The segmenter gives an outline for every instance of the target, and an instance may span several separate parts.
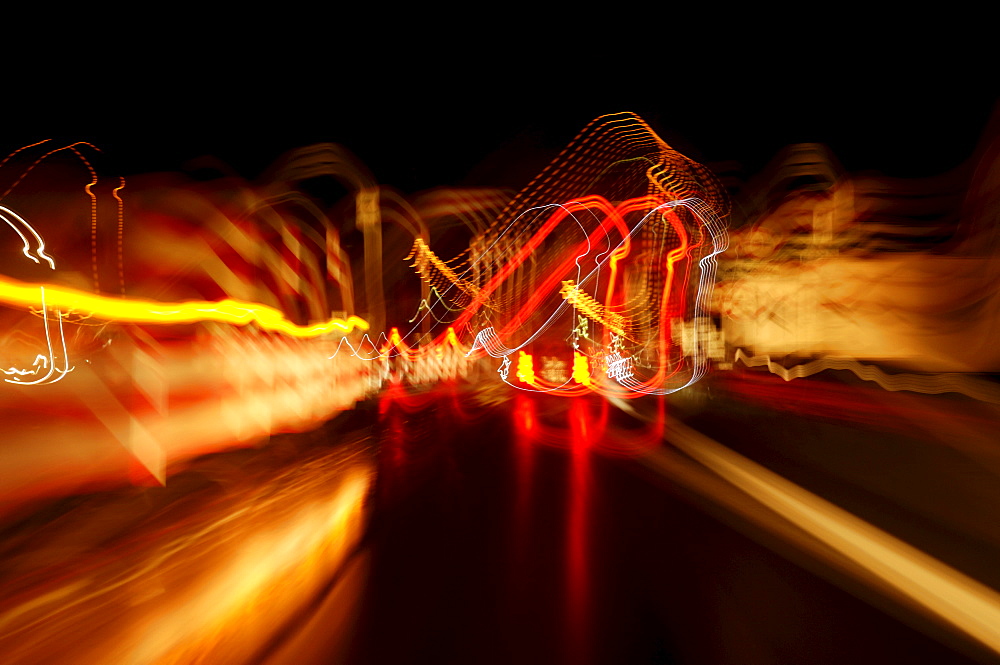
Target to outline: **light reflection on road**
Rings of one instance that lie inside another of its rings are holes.
[[[7,529],[0,554],[0,649],[5,663],[244,663],[257,658],[274,643],[350,555],[364,528],[364,503],[373,469],[366,441],[306,448],[301,438],[273,440],[267,449],[240,451],[201,460],[161,488],[130,489],[68,500]]]

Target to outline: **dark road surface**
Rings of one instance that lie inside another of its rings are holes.
[[[849,663],[894,662],[939,664],[990,661],[986,652],[821,565],[816,565],[758,528],[730,528],[731,516],[631,459],[598,451],[603,436],[643,437],[635,422],[615,415],[587,444],[571,420],[595,423],[601,412],[600,401],[527,397],[477,411],[442,392],[382,402],[382,438],[372,525],[366,543],[371,566],[348,663]],[[882,467],[875,476],[924,496],[948,494],[947,475],[966,471],[955,462],[940,467],[941,447],[865,429],[753,407],[716,396],[687,411],[690,422],[785,471],[851,501],[886,521],[929,539],[948,540],[957,534],[934,531],[932,515],[910,521],[898,505],[865,489],[869,458],[893,456],[887,447],[920,448],[921,454],[903,453],[909,468]],[[997,552],[971,540],[959,544],[961,557],[975,559],[986,573]],[[911,486],[937,474],[940,485],[929,490]],[[861,480],[859,486],[836,476],[846,470]],[[981,523],[995,537],[998,529],[983,513]],[[853,456],[830,468],[819,465],[839,456]]]

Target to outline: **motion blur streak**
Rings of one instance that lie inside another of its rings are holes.
[[[216,450],[258,444],[274,433],[314,428],[340,411],[350,408],[372,388],[371,364],[350,356],[329,362],[334,341],[253,335],[244,329],[221,326],[202,343],[148,346],[123,338],[95,357],[95,363],[81,363],[69,378],[25,406],[35,418],[10,419],[0,446],[0,465],[4,470],[4,482],[0,490],[0,514],[28,502],[89,487],[113,485],[127,479],[140,483],[150,480],[164,484],[169,466]]]
[[[371,460],[363,445],[343,443],[338,448],[288,461],[263,453],[228,467],[218,462],[203,464],[177,480],[188,489],[170,502],[169,495],[93,498],[51,525],[44,524],[5,543],[0,553],[5,577],[0,598],[0,650],[7,665],[67,662],[66,645],[72,645],[71,662],[107,665],[214,663],[238,664],[254,662],[269,646],[345,562],[363,527],[363,502],[370,482]],[[199,510],[184,510],[185,503],[199,501]]]
[[[720,317],[726,342],[758,361],[789,356],[869,361],[898,371],[951,373],[943,378],[882,377],[877,371],[864,369],[885,388],[937,392],[966,392],[974,380],[960,379],[953,374],[1000,371],[1000,353],[995,343],[1000,315],[1000,225],[996,222],[1000,199],[1000,137],[986,133],[979,149],[964,165],[940,176],[910,181],[879,176],[846,174],[824,146],[805,144],[788,148],[739,195],[741,219],[733,220],[730,249],[720,259],[720,280],[713,309]]]
[[[334,318],[327,322],[304,326],[288,321],[280,311],[268,306],[229,299],[215,302],[202,301],[173,303],[102,296],[52,285],[27,284],[13,279],[0,277],[0,303],[24,307],[42,307],[40,288],[44,288],[47,305],[66,310],[68,314],[122,323],[152,323],[157,324],[190,323],[210,321],[244,325],[254,322],[262,329],[304,338],[321,336],[333,333],[348,333],[355,329],[368,330],[368,323],[354,315],[346,319]]]
[[[837,566],[845,566],[836,559],[845,556],[851,572],[872,588],[888,593],[902,594],[919,610],[973,638],[1000,655],[1000,594],[929,555],[772,472],[674,419],[668,418],[664,437],[678,449],[798,529],[790,531],[782,525],[768,524],[767,514],[744,505],[738,509],[743,516],[781,534],[784,540]],[[641,461],[648,466],[686,484],[693,479],[703,495],[733,507],[734,498],[726,496],[726,490],[706,484],[672,460],[668,449],[650,451]],[[624,408],[637,415],[635,411],[623,403]]]

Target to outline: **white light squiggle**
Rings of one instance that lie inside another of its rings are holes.
[[[45,303],[45,289],[41,286],[41,311],[48,355],[39,354],[35,359],[30,370],[13,367],[0,370],[5,374],[15,378],[5,378],[5,382],[23,386],[52,384],[60,380],[72,369],[69,365],[69,361],[63,327],[63,311],[56,309],[55,314],[58,324],[56,345],[62,348],[62,367],[57,367],[50,328],[50,315]],[[23,244],[22,252],[30,260],[39,265],[44,261],[54,271],[56,262],[45,252],[45,243],[39,233],[22,217],[7,207],[0,205],[0,218],[10,226],[20,238]],[[21,380],[22,376],[37,376],[41,369],[49,370],[43,377],[32,381]],[[29,238],[35,240],[33,244]]]
[[[41,237],[29,223],[12,210],[4,206],[0,206],[0,218],[10,226],[21,238],[23,245],[22,251],[27,258],[35,263],[40,264],[39,258],[43,260],[54,270],[55,266],[54,260],[45,253],[45,244]],[[32,247],[25,231],[35,239],[35,247]],[[16,220],[12,222],[11,217]]]
[[[3,372],[9,375],[14,374],[15,378],[6,378],[6,382],[22,386],[51,384],[60,380],[73,369],[69,365],[69,361],[63,328],[63,313],[59,310],[55,311],[58,323],[58,341],[62,348],[63,368],[56,367],[55,354],[51,337],[48,311],[45,304],[45,288],[40,286],[41,294],[43,324],[48,354],[47,360],[41,353],[36,357],[33,364],[34,370],[19,370],[13,367]],[[39,359],[48,371],[43,377],[32,381],[21,380],[19,376],[37,375]]]

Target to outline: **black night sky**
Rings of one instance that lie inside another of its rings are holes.
[[[525,89],[523,98],[489,99],[487,94],[450,98],[446,89],[413,80],[408,104],[399,104],[387,94],[367,96],[360,105],[352,106],[349,91],[341,92],[334,108],[308,109],[293,101],[270,100],[261,106],[250,105],[230,118],[224,108],[188,116],[163,110],[146,118],[134,115],[95,140],[129,172],[177,168],[200,155],[212,155],[252,180],[284,151],[318,142],[343,143],[370,168],[378,181],[406,192],[455,185],[520,187],[536,173],[595,116],[625,110],[640,114],[672,146],[703,164],[736,160],[748,176],[760,171],[782,148],[793,143],[816,142],[827,144],[849,172],[872,170],[899,177],[931,176],[949,170],[971,156],[986,128],[996,98],[979,89],[945,98],[906,89],[874,93],[869,89],[837,100],[812,92],[769,94],[761,90],[756,99],[736,93],[689,98],[657,93],[592,95],[583,98]]]
[[[8,105],[0,149],[8,151],[43,138],[92,141],[106,152],[105,173],[132,174],[183,169],[191,160],[209,154],[251,181],[286,150],[319,142],[342,143],[368,165],[380,183],[410,193],[438,186],[522,186],[591,119],[606,112],[633,111],[643,117],[677,150],[703,163],[740,162],[744,177],[757,173],[782,147],[801,142],[827,143],[849,172],[872,170],[903,178],[942,174],[971,156],[984,133],[999,96],[995,80],[930,59],[881,61],[878,57],[822,61],[785,55],[785,61],[730,54],[708,71],[642,66],[642,54],[582,59],[573,54],[554,60],[464,62],[456,54],[445,58],[352,59],[317,49],[253,63],[231,62],[232,55],[168,58],[157,65],[86,76],[68,68],[45,92]]]

